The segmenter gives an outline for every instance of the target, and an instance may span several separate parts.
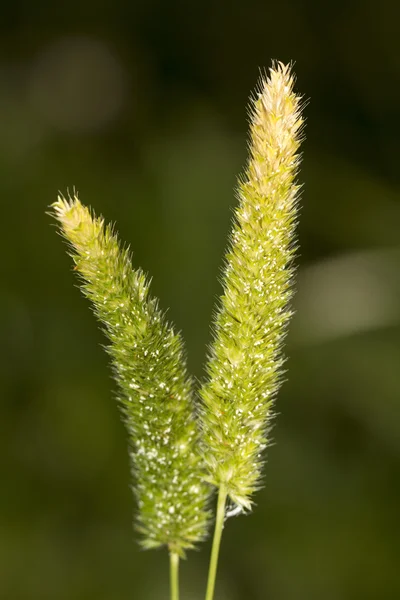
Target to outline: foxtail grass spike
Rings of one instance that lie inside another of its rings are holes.
[[[53,206],[53,214],[60,224],[62,234],[69,243],[76,270],[81,275],[81,288],[91,302],[109,340],[108,349],[119,391],[119,402],[128,432],[134,481],[133,486],[138,505],[137,527],[142,534],[142,545],[147,548],[167,545],[171,553],[181,555],[205,537],[207,514],[206,510],[207,488],[202,481],[201,461],[196,450],[198,443],[197,425],[193,416],[192,383],[187,374],[181,338],[166,321],[149,292],[149,283],[141,270],[133,269],[128,250],[121,247],[111,226],[105,224],[103,218],[98,218],[75,197],[67,200],[60,196]]]
[[[289,66],[275,62],[267,77],[262,77],[250,108],[250,126],[249,159],[246,171],[238,186],[239,204],[237,208],[223,275],[223,293],[215,321],[215,331],[207,368],[207,379],[201,389],[203,447],[209,482],[225,491],[238,512],[251,508],[253,493],[260,487],[264,450],[268,444],[274,400],[281,382],[283,361],[282,346],[288,322],[292,314],[289,304],[292,295],[293,261],[295,250],[295,232],[299,187],[296,180],[300,157],[298,152],[302,136],[301,98],[293,92],[294,79]]]

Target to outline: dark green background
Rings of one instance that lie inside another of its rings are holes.
[[[272,58],[296,61],[297,89],[310,100],[301,180],[305,183],[299,229],[300,249],[295,316],[288,339],[288,379],[279,395],[273,445],[269,450],[264,490],[257,495],[254,514],[229,520],[223,541],[216,600],[394,600],[400,597],[399,553],[400,455],[400,377],[399,24],[397,2],[216,0],[184,2],[160,0],[70,2],[14,2],[2,8],[0,46],[1,345],[0,496],[0,599],[9,600],[159,600],[167,598],[167,553],[139,551],[131,525],[132,504],[125,434],[117,412],[102,337],[84,299],[80,296],[65,247],[44,211],[59,191],[76,186],[83,201],[116,222],[122,238],[131,244],[135,262],[154,276],[153,289],[187,340],[190,369],[201,378],[214,301],[220,291],[218,277],[234,202],[233,187],[246,159],[246,103],[261,66],[269,67]],[[184,600],[200,600],[203,596],[209,547],[207,543],[182,566]]]

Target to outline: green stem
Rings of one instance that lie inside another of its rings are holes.
[[[179,555],[175,552],[171,551],[170,554],[170,600],[179,600]]]
[[[227,497],[227,493],[225,488],[222,484],[219,489],[215,527],[210,561],[206,595],[204,600],[213,600],[214,596],[214,592],[218,562],[219,551],[225,516],[225,506]]]

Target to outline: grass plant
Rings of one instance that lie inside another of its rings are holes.
[[[282,347],[291,313],[290,304],[293,287],[295,240],[299,186],[296,182],[303,125],[301,99],[293,90],[294,79],[290,66],[274,63],[267,76],[262,76],[250,106],[250,132],[248,165],[238,184],[238,202],[223,273],[223,290],[213,327],[214,335],[207,362],[206,375],[197,400],[192,380],[187,371],[182,338],[167,321],[151,293],[148,279],[140,269],[133,266],[130,252],[119,241],[113,227],[82,204],[76,195],[67,199],[60,196],[52,206],[52,211],[68,244],[84,295],[88,298],[108,340],[108,349],[118,390],[118,401],[127,430],[135,496],[137,505],[135,520],[143,548],[167,547],[170,555],[170,599],[179,600],[179,559],[205,538],[210,520],[209,499],[214,488],[218,494],[216,516],[206,595],[206,600],[213,600],[223,526],[227,516],[251,511],[254,494],[261,485],[265,449],[268,445],[274,403],[282,378],[284,359]]]

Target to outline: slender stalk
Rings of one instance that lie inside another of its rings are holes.
[[[175,552],[170,551],[170,600],[179,600],[179,555]]]
[[[222,484],[219,489],[217,507],[215,526],[212,548],[210,560],[206,595],[204,600],[213,600],[214,596],[214,592],[218,562],[219,552],[225,516],[225,506],[227,497],[227,493],[225,488]]]

